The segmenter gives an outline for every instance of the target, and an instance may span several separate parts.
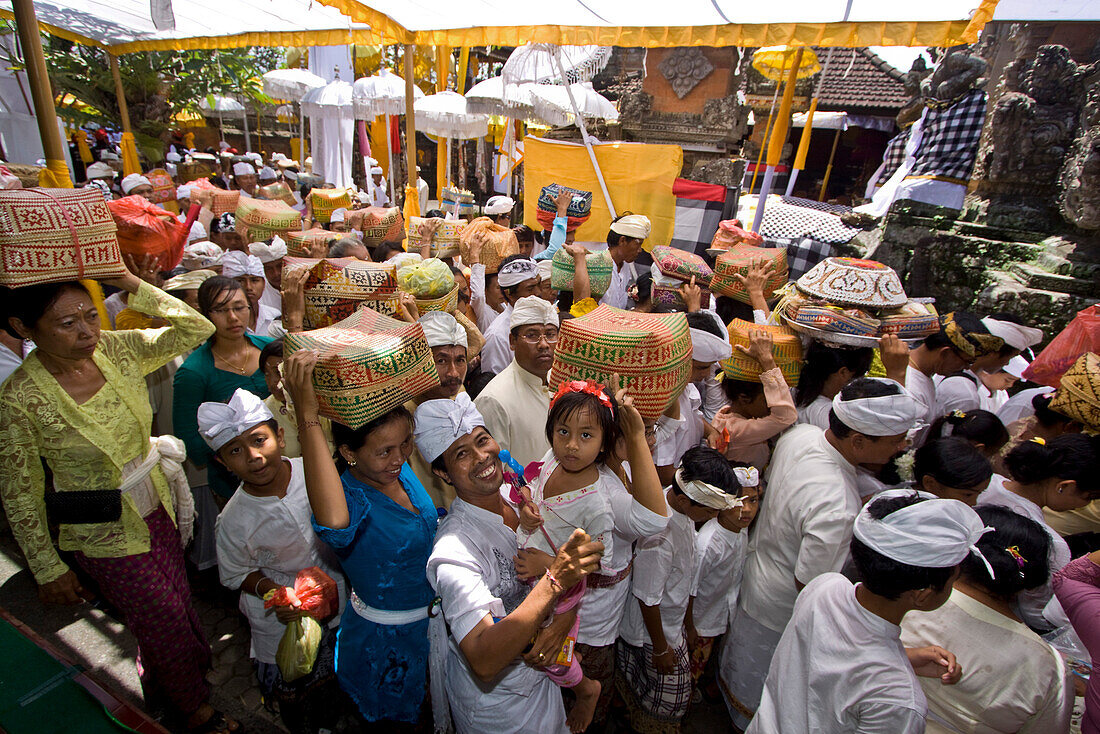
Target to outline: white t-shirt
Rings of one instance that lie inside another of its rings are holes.
[[[258,570],[273,581],[284,586],[293,586],[298,571],[317,565],[337,582],[340,596],[337,615],[330,626],[337,627],[346,599],[346,586],[338,561],[329,547],[324,544],[313,530],[302,459],[283,459],[291,465],[291,476],[285,497],[256,497],[239,488],[229,500],[217,519],[215,529],[219,576],[223,586],[236,590],[250,573]],[[251,631],[251,656],[263,663],[274,663],[277,648],[286,626],[277,619],[274,610],[265,610],[263,600],[253,594],[241,591],[239,609],[248,618]]]
[[[691,591],[694,602],[692,608],[693,623],[699,635],[705,637],[715,637],[726,632],[731,614],[737,602],[747,549],[747,530],[734,532],[724,527],[715,518],[708,521],[697,533],[695,545],[695,570]]]
[[[823,396],[819,395],[808,405],[797,408],[798,416],[797,423],[815,425],[823,431],[829,429],[829,415],[832,408],[832,400]]]
[[[1047,524],[1042,508],[1033,502],[1004,488],[1005,477],[994,474],[987,489],[977,497],[977,506],[997,505],[1007,508],[1038,523],[1047,532],[1051,542],[1049,560],[1051,577],[1073,559],[1070,548],[1062,536]],[[1047,629],[1071,624],[1053,593],[1052,582],[1049,578],[1043,586],[1022,592],[1017,596],[1016,603],[1021,618],[1036,629]]]
[[[967,412],[981,408],[980,388],[981,384],[976,374],[971,370],[963,370],[961,374],[955,374],[947,376],[940,380],[935,388],[937,403],[936,408],[937,418],[948,414],[956,410]]]
[[[849,733],[924,734],[927,702],[900,640],[901,628],[867,610],[856,599],[855,586],[840,574],[828,573],[813,579],[801,593],[772,660],[759,707],[745,734],[845,734]]]
[[[265,278],[265,288],[260,298],[260,305],[266,306],[282,313],[282,297],[280,291],[276,288]]]
[[[638,647],[652,642],[643,621],[639,602],[652,606],[659,605],[663,630],[667,645],[672,648],[678,647],[684,639],[683,626],[694,575],[695,531],[693,522],[685,515],[673,510],[667,528],[658,534],[640,540],[637,545],[631,584],[632,599],[628,599],[620,628],[620,635],[625,642]]]
[[[271,326],[277,322],[281,322],[281,312],[260,303],[257,310],[256,326],[254,330],[249,330],[249,333],[263,337],[271,336]]]
[[[513,309],[512,305],[504,304],[504,308],[484,333],[485,343],[481,351],[481,368],[483,372],[498,374],[504,370],[513,360],[514,354],[509,342],[510,330],[510,322]]]
[[[932,378],[910,365],[907,369],[905,386],[914,397],[925,406],[926,410],[921,419],[927,425],[909,430],[909,436],[915,448],[924,444],[928,431],[928,426],[939,417],[935,384]]]
[[[1022,418],[1030,418],[1035,412],[1032,402],[1034,397],[1054,392],[1054,388],[1046,386],[1025,389],[1008,398],[1004,405],[997,411],[997,415],[1006,426]]]
[[[778,440],[766,477],[766,491],[749,537],[748,552],[739,601],[740,607],[760,624],[776,632],[781,632],[789,619],[798,593],[796,581],[807,584],[820,574],[840,570],[848,552],[854,520],[862,505],[857,487],[856,470],[827,440],[824,432],[815,426],[795,425]]]
[[[516,535],[497,514],[455,498],[447,516],[441,520],[427,568],[427,578],[442,601],[442,611],[450,630],[445,685],[458,734],[490,732],[494,734],[563,734],[568,732],[561,695],[558,688],[545,673],[528,666],[519,659],[510,664],[491,682],[483,682],[470,668],[458,644],[488,615],[501,619],[516,609],[529,592],[529,587],[517,578],[513,560],[518,547]]]
[[[702,399],[694,384],[688,383],[678,399],[680,416],[677,420],[664,415],[658,419],[656,427],[657,441],[654,451],[654,461],[657,466],[678,466],[683,455],[688,449],[698,446],[702,442],[704,434],[702,412]]]
[[[22,363],[25,358],[34,348],[33,342],[29,341],[24,341],[20,350],[20,354],[17,354],[4,345],[0,345],[0,384],[2,384]]]
[[[627,309],[629,305],[629,297],[626,289],[635,281],[637,277],[633,264],[624,262],[618,268],[613,264],[610,283],[607,292],[599,299],[599,303],[622,309]]]

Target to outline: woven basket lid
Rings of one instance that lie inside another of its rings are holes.
[[[898,275],[892,268],[875,261],[852,258],[829,257],[820,262],[795,282],[799,290],[809,295],[818,297],[835,304],[865,306],[877,308],[898,307],[905,305],[908,300]]]
[[[1095,353],[1087,352],[1079,357],[1069,369],[1062,375],[1060,385],[1050,405],[1051,409],[1080,422],[1091,432],[1100,432],[1100,357]]]
[[[773,341],[773,356],[787,383],[792,387],[797,384],[803,362],[802,342],[797,333],[789,327],[780,325],[761,325],[735,318],[727,327],[731,345],[735,346],[730,358],[720,363],[725,376],[732,379],[759,382],[761,371],[759,363],[736,348],[738,344],[748,347],[750,343],[750,331],[761,330],[771,333]]]

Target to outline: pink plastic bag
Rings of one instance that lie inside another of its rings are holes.
[[[1093,305],[1079,311],[1072,321],[1050,343],[1036,358],[1023,374],[1024,379],[1058,388],[1063,375],[1081,355],[1087,352],[1100,352],[1100,307]]]

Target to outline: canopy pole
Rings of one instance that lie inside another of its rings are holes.
[[[388,169],[388,175],[390,191],[396,201],[396,189],[394,183],[394,171],[392,142],[393,138],[392,131],[392,116],[387,114],[383,116],[386,122],[386,142]],[[368,179],[373,180],[371,176],[368,175]]]
[[[617,215],[592,146],[583,117],[577,105],[568,82],[560,56],[560,47],[556,47],[554,57],[565,89],[575,116],[575,121],[581,133],[583,142],[592,164],[606,204],[612,219],[616,219]]]
[[[304,171],[305,153],[304,122],[304,111],[300,102],[299,103],[299,148],[300,152],[299,165],[303,168],[299,169]]]
[[[405,190],[404,213],[406,222],[410,221],[410,216],[419,216],[420,209],[418,199],[418,193],[414,177],[416,170],[416,150],[414,100],[414,85],[413,81],[415,49],[415,44],[405,44],[404,51],[404,64],[406,92],[405,98],[406,110],[406,130],[407,180]]]
[[[128,133],[132,132],[128,109],[128,105],[125,97],[118,58],[113,55],[109,55],[111,72],[114,80],[117,103],[119,108],[122,128],[124,133]]]
[[[436,180],[437,188],[437,198],[442,201],[442,187],[451,185],[451,170],[450,166],[451,154],[450,139],[437,138],[436,150],[437,172]],[[451,50],[446,46],[437,46],[435,62],[436,70],[436,83],[435,88],[437,93],[446,91],[448,87],[448,60]],[[440,167],[438,161],[447,160],[447,166],[445,171]]]
[[[764,156],[774,119],[775,107],[781,85],[777,82],[766,123],[765,131],[762,137],[760,148],[758,152],[758,158],[754,168],[749,190],[750,195],[755,186],[756,182]]]
[[[243,126],[243,131],[245,142],[246,153],[251,153],[249,129],[247,115],[247,108],[242,112]]]
[[[824,201],[829,181],[833,167],[835,154],[837,149],[842,130],[838,128],[835,135],[829,159],[819,196],[818,201]]]
[[[804,168],[812,131],[813,120],[824,80],[830,68],[836,47],[830,47],[826,59],[814,90],[807,114],[795,160],[785,195],[791,196],[799,172]]]
[[[796,52],[793,63],[788,75],[778,115],[768,142],[767,167],[758,197],[753,227],[752,231],[758,233],[765,209],[766,199],[770,192],[772,179],[782,153],[782,149],[787,133],[791,107],[799,69],[803,54],[803,47],[799,47]]]
[[[109,54],[111,70],[115,86],[116,98],[120,114],[120,119],[123,130],[121,144],[123,170],[126,175],[141,172],[134,136],[132,130],[128,109],[121,77],[119,61],[116,56]]]
[[[41,44],[37,19],[32,0],[13,0],[13,8],[19,40],[22,47],[39,132],[47,165],[45,180],[42,185],[71,188],[72,182],[66,161],[64,149],[57,123],[57,116]]]

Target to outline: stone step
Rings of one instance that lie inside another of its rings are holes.
[[[1088,262],[1072,259],[1054,251],[1047,250],[1040,255],[1033,265],[1049,273],[1063,276],[1067,276],[1088,281],[1096,279],[1100,274],[1100,263]]]
[[[1099,295],[1095,278],[1082,278],[1051,272],[1034,264],[1021,262],[1017,262],[1010,265],[1009,272],[1017,276],[1023,284],[1030,288],[1087,297]]]
[[[986,272],[988,284],[978,295],[971,307],[977,313],[1004,311],[1015,314],[1023,319],[1025,323],[1043,329],[1049,338],[1063,329],[1078,311],[1097,302],[1097,294],[1094,290],[1090,297],[1030,287],[1024,284],[1018,275],[1004,270],[990,270]]]

